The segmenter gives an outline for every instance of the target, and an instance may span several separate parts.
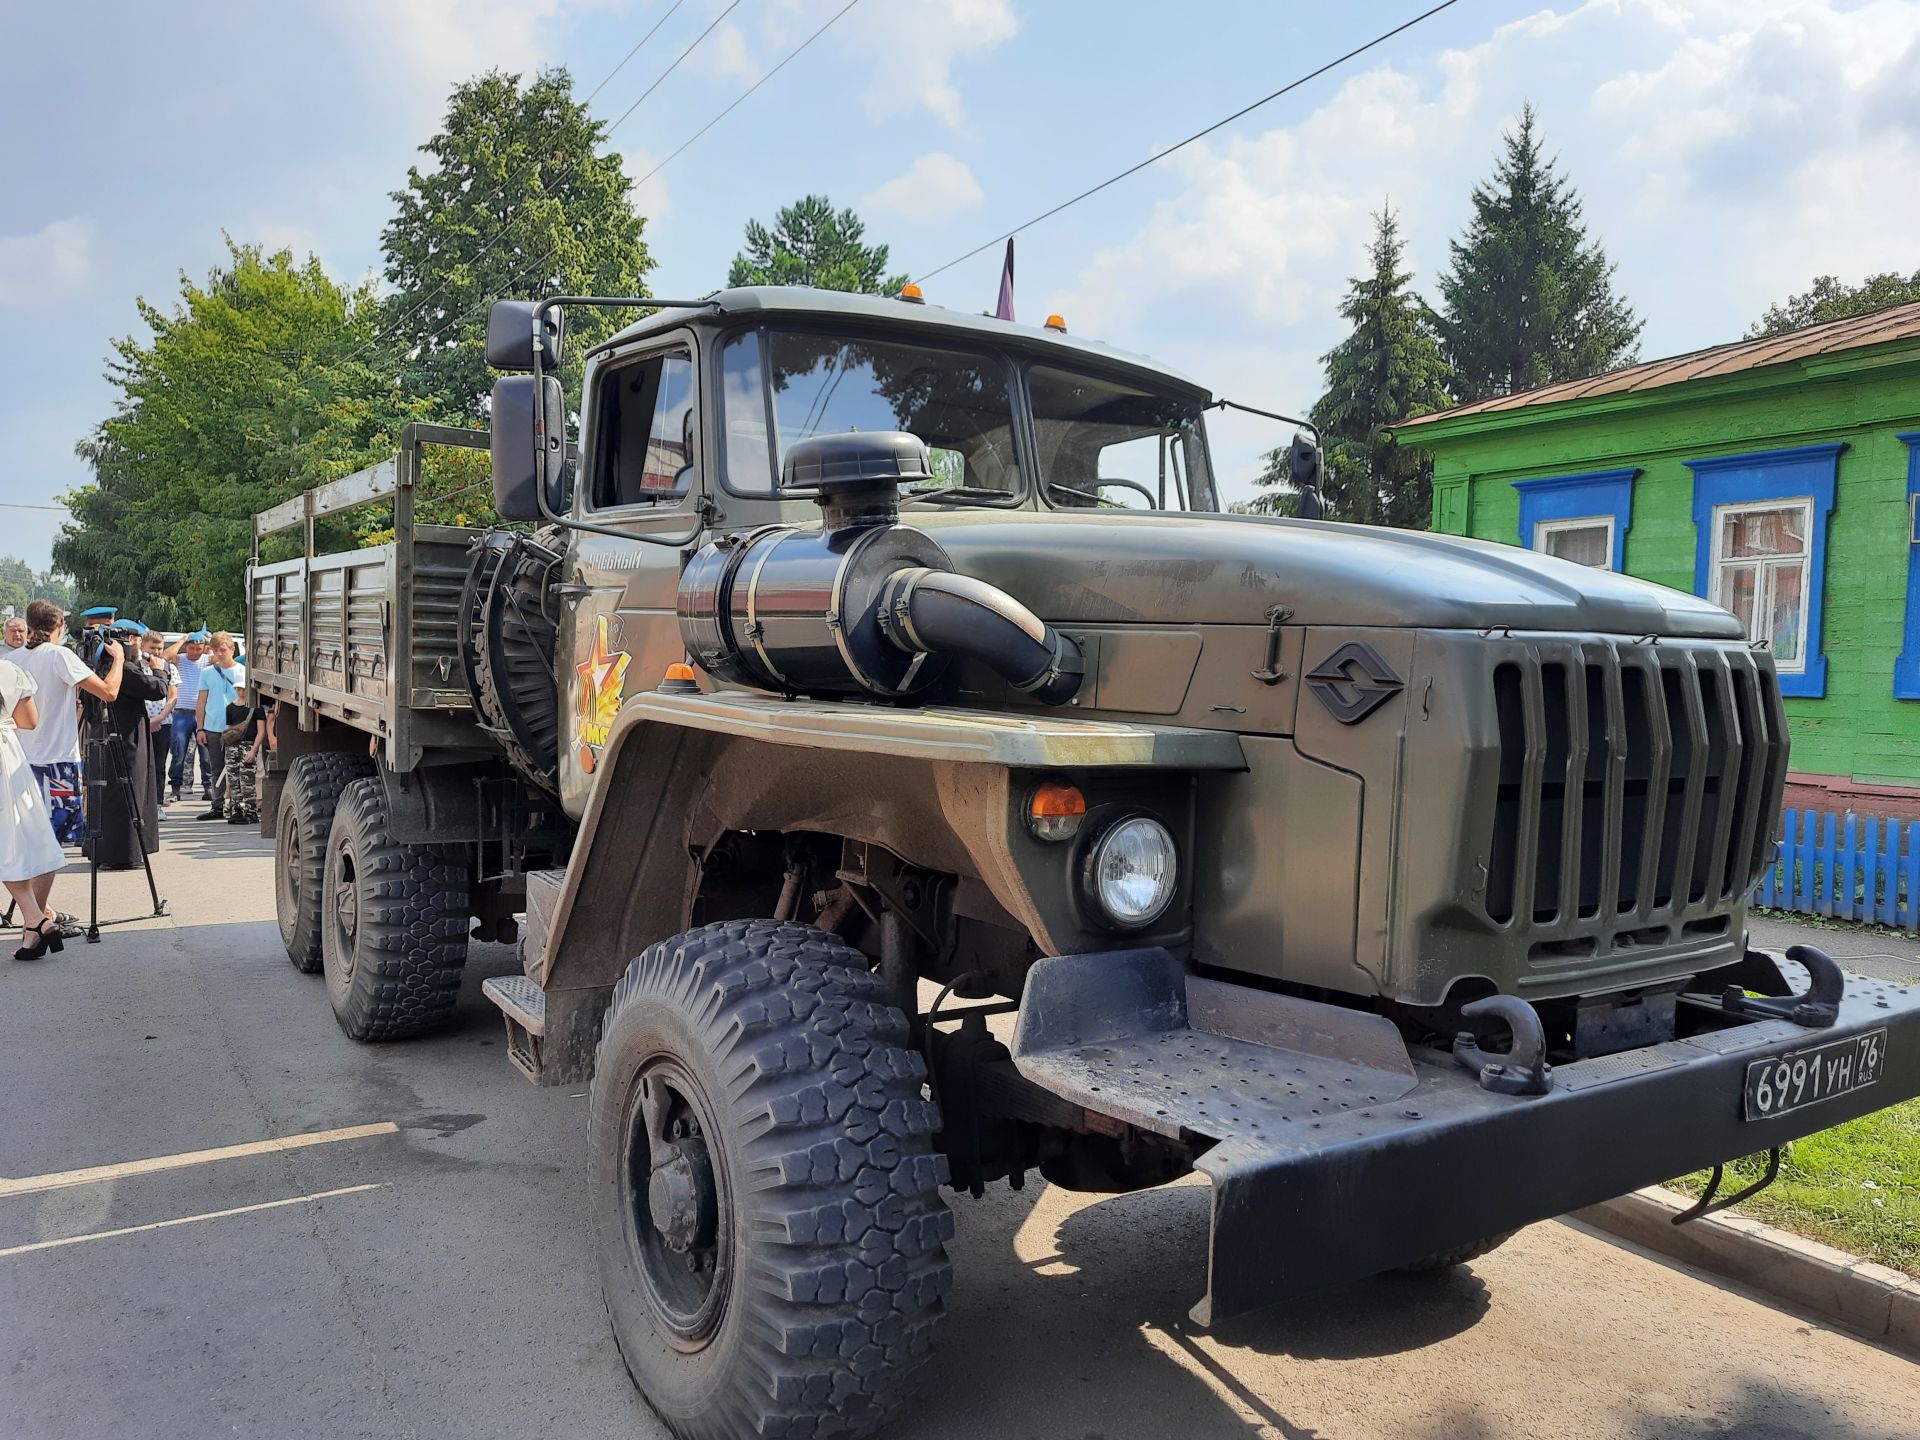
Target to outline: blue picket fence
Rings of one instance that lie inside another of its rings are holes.
[[[1783,837],[1777,860],[1753,893],[1756,904],[1831,918],[1871,922],[1920,932],[1920,822],[1789,808],[1783,811]]]

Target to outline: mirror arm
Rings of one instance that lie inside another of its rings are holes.
[[[533,374],[536,399],[534,407],[535,454],[546,454],[545,406],[538,401],[543,375],[541,333],[547,311],[565,305],[583,305],[610,308],[694,309],[716,307],[718,300],[679,301],[639,297],[553,296],[536,304],[531,319]],[[569,530],[679,549],[694,542],[709,527],[713,506],[710,496],[697,497],[695,526],[681,536],[656,536],[592,523],[555,513],[549,502],[545,483],[535,485],[537,504],[543,520]]]
[[[1205,408],[1212,409],[1232,409],[1297,426],[1311,432],[1315,445],[1324,449],[1321,432],[1314,423],[1306,419],[1287,415],[1247,405],[1218,397]]]

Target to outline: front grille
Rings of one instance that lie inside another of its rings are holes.
[[[1744,648],[1663,640],[1638,644],[1518,638],[1500,649],[1491,677],[1498,734],[1498,774],[1484,903],[1489,920],[1548,932],[1532,959],[1550,960],[1723,933],[1725,909],[1752,889],[1769,858],[1786,764],[1787,741],[1776,676],[1769,662]]]

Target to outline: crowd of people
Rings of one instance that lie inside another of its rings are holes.
[[[159,821],[166,803],[196,796],[208,806],[196,820],[254,819],[256,769],[273,743],[271,710],[249,704],[246,672],[235,638],[227,632],[194,631],[173,641],[102,606],[83,613],[79,650],[68,640],[66,615],[56,603],[40,598],[0,629],[0,882],[12,898],[22,934],[14,959],[31,960],[62,948],[62,940],[80,932],[76,917],[52,906],[51,889],[72,845],[103,869],[137,866],[159,846]]]

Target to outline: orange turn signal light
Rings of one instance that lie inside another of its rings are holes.
[[[910,303],[924,303],[924,296],[921,288],[918,284],[908,283],[902,287],[898,294],[897,298]]]
[[[673,662],[667,666],[663,679],[658,688],[663,692],[674,693],[696,693],[699,689],[694,668],[685,662]]]
[[[1065,840],[1075,835],[1086,817],[1087,807],[1085,796],[1077,786],[1057,780],[1041,782],[1030,799],[1028,820],[1031,831],[1037,838],[1047,841]]]
[[[1045,321],[1045,328],[1063,334],[1067,333],[1067,327],[1063,316],[1056,314],[1050,314]]]

